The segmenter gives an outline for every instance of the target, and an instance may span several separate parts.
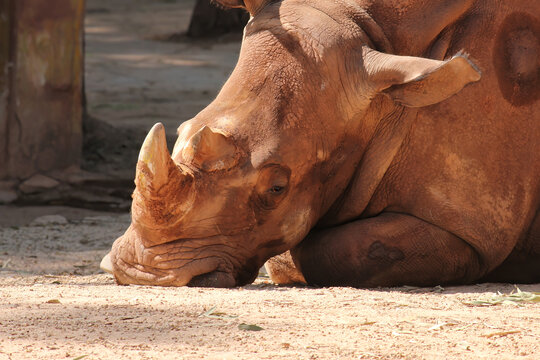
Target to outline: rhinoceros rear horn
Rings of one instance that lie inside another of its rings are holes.
[[[208,126],[204,126],[190,138],[183,150],[183,157],[187,162],[191,163],[196,167],[204,171],[216,171],[229,169],[237,163],[239,154],[236,146],[230,137],[216,129],[212,129]]]
[[[261,9],[268,3],[272,0],[213,0],[223,6],[229,8],[244,8],[249,12],[251,16],[255,16],[258,12]]]

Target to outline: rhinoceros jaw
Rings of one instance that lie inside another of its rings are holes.
[[[312,215],[313,217],[312,209],[308,208],[300,209],[290,214],[285,220],[281,226],[281,230],[283,238],[286,243],[293,244],[298,243],[301,239],[305,237],[309,231],[312,225]]]
[[[230,273],[218,271],[217,270],[207,273],[198,275],[193,277],[187,284],[187,286],[192,287],[205,287],[226,288],[230,288],[236,286],[236,281]]]

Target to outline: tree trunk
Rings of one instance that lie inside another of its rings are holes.
[[[189,27],[186,35],[193,38],[205,38],[219,36],[227,33],[236,32],[240,33],[249,19],[249,14],[245,11],[241,9],[230,9],[226,10],[219,8],[208,0],[197,0],[191,19]]]
[[[10,85],[12,84],[11,77],[12,72],[10,69],[13,62],[13,53],[12,42],[13,30],[11,20],[14,14],[14,0],[5,0],[0,2],[0,180],[7,177],[7,164],[9,151],[7,138],[8,128],[8,121],[10,110]]]
[[[22,180],[38,173],[45,173],[79,164],[81,158],[82,136],[82,91],[83,69],[82,37],[83,33],[84,0],[49,0],[45,1],[25,0],[2,0],[0,4],[0,178],[6,178]]]

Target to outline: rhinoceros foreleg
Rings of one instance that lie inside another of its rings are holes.
[[[306,283],[305,279],[301,272],[296,267],[289,251],[269,259],[265,264],[265,267],[271,279],[274,283],[281,284],[291,284]]]
[[[305,278],[309,284],[321,286],[347,286],[366,287],[407,285],[430,286],[446,283],[467,283],[479,279],[484,273],[478,253],[463,240],[444,230],[415,217],[404,214],[392,213],[384,213],[376,217],[357,221],[335,227],[313,232],[299,245],[291,251]]]

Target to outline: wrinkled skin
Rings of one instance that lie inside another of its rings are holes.
[[[307,282],[314,285],[382,286],[463,283],[482,281],[540,282],[540,1],[514,2],[460,0],[440,2],[421,1],[285,0],[279,2],[222,0],[224,6],[245,7],[253,16],[246,27],[239,62],[216,99],[196,117],[182,124],[171,156],[166,148],[163,126],[156,124],[144,142],[138,162],[131,225],[101,264],[122,284],[184,285],[230,287],[252,282],[263,262],[281,253],[266,263],[271,276],[278,283]],[[459,51],[468,51],[473,61]]]

